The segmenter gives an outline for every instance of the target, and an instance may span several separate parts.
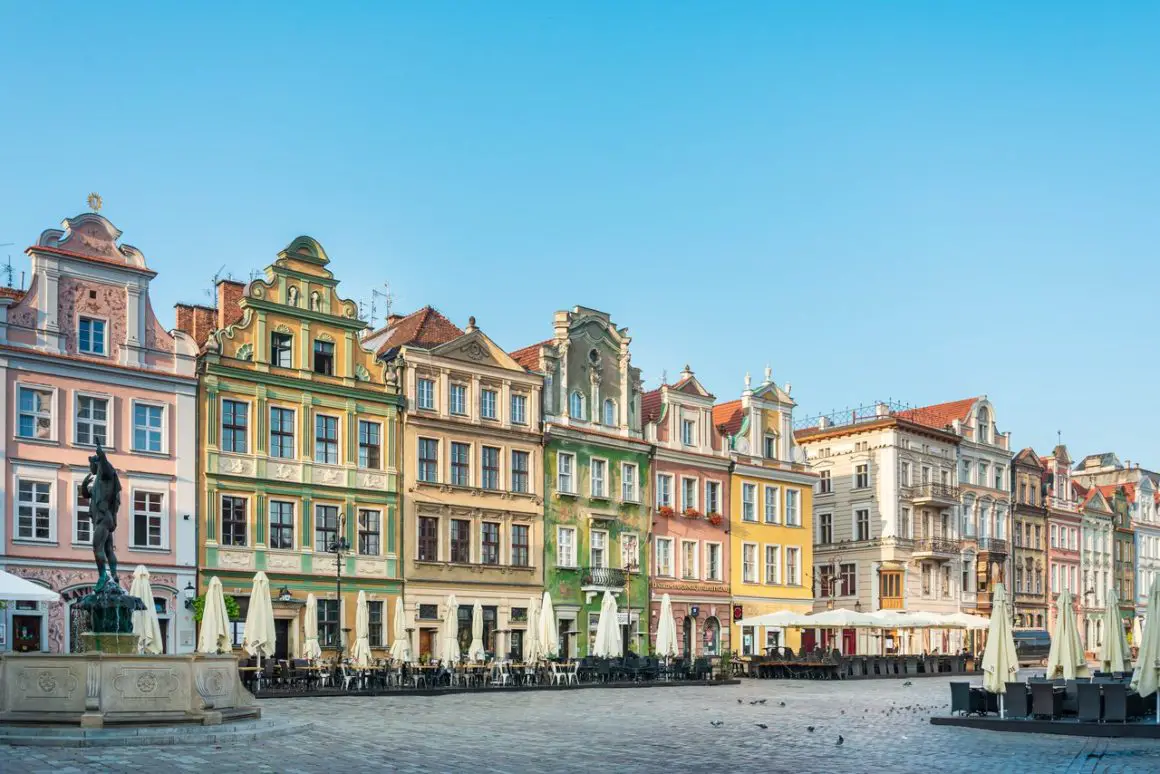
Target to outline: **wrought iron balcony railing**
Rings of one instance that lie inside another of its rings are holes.
[[[932,482],[927,482],[902,488],[904,497],[914,500],[930,500],[957,501],[959,497],[959,489],[955,485]]]
[[[958,541],[953,539],[938,537],[924,537],[915,540],[914,551],[922,553],[931,553],[952,555],[958,553],[960,549],[960,545]]]
[[[1007,554],[1009,551],[1009,544],[1007,540],[1003,539],[987,537],[978,539],[979,550],[997,554]]]
[[[622,589],[626,583],[626,573],[623,569],[602,567],[584,567],[582,574],[582,586],[612,589]]]

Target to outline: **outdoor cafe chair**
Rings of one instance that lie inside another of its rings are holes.
[[[1055,719],[1062,713],[1063,691],[1051,683],[1031,683],[1032,699],[1032,711],[1034,716]]]
[[[351,670],[344,664],[340,664],[339,669],[339,673],[342,680],[342,686],[343,690],[350,690],[350,684],[356,680],[358,676],[357,673]]]
[[[971,710],[970,683],[961,681],[950,681],[951,697],[951,715],[957,713],[963,715],[967,715],[971,714]]]
[[[1005,698],[1005,709],[1008,717],[1025,718],[1030,714],[1030,697],[1028,685],[1022,682],[1007,682],[1005,685],[1006,689]]]
[[[1082,722],[1099,722],[1101,718],[1101,692],[1102,684],[1091,682],[1082,682],[1077,684],[1077,719]]]
[[[1108,722],[1115,722],[1122,723],[1126,722],[1129,714],[1128,709],[1128,688],[1123,682],[1106,684],[1102,685],[1104,702],[1103,711],[1103,721]]]
[[[504,687],[510,684],[511,678],[511,674],[508,668],[507,662],[495,662],[492,667],[490,685],[493,687],[497,686]]]

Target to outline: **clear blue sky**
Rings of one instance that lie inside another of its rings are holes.
[[[633,334],[633,356],[651,386],[689,362],[720,400],[738,396],[746,369],[757,379],[767,361],[808,414],[887,397],[922,405],[987,392],[1016,445],[1048,450],[1061,430],[1075,457],[1103,449],[1160,468],[1156,327],[1160,230],[1160,5],[1139,3],[529,3],[233,4],[0,3],[0,242],[10,242],[18,272],[27,263],[19,250],[99,191],[107,214],[159,272],[152,298],[167,326],[176,300],[201,301],[219,265],[243,280],[301,232],[323,242],[346,295],[368,301],[370,287],[389,281],[399,312],[432,303],[462,325],[470,314],[502,346],[513,349],[550,336],[552,311],[580,303],[606,310]]]

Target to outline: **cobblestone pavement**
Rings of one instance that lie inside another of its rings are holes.
[[[0,772],[69,774],[92,771],[234,774],[388,771],[419,772],[656,772],[716,770],[811,773],[885,771],[903,773],[1160,772],[1160,741],[1091,739],[1014,734],[930,726],[929,714],[946,714],[949,697],[948,679],[928,678],[906,687],[901,680],[847,682],[745,681],[739,686],[478,694],[435,697],[369,697],[266,700],[262,703],[266,717],[312,718],[316,724],[311,732],[212,749],[182,746],[125,748],[0,748]]]

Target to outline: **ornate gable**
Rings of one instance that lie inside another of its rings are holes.
[[[517,362],[480,330],[476,329],[431,350],[432,354],[441,357],[464,362],[475,365],[496,367],[508,370],[523,371],[521,365]]]

